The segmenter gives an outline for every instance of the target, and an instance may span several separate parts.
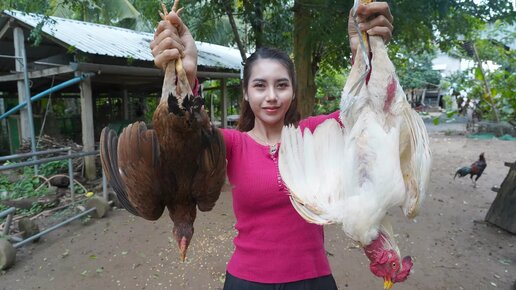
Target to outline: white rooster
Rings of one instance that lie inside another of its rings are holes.
[[[390,226],[385,217],[390,209],[400,206],[407,217],[414,218],[424,198],[429,180],[431,161],[428,136],[423,122],[409,104],[396,76],[394,66],[390,60],[382,37],[372,36],[368,39],[373,57],[369,60],[366,46],[363,41],[342,94],[340,117],[343,127],[335,120],[328,120],[317,127],[313,134],[307,129],[303,133],[299,128],[287,127],[283,128],[279,159],[279,168],[283,181],[290,190],[292,203],[300,215],[308,221],[317,224],[341,223],[344,231],[348,236],[362,245],[370,262],[370,269],[375,275],[384,278],[384,288],[390,289],[394,283],[403,281],[408,277],[413,262],[409,256],[402,259]]]

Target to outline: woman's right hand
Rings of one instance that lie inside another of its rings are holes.
[[[188,28],[181,19],[178,14],[181,10],[175,11],[178,0],[176,0],[174,4],[174,8],[165,16],[165,20],[160,21],[155,32],[153,41],[150,43],[155,65],[160,68],[165,69],[166,65],[171,61],[182,57],[183,65],[187,75],[187,77],[192,88],[195,86],[197,70],[197,50],[195,42]]]
[[[353,20],[353,9],[350,10],[348,22],[348,31],[350,46],[354,57],[359,45],[359,39],[362,35],[359,33],[365,32],[370,35],[374,35],[381,36],[386,44],[392,39],[393,25],[393,17],[391,13],[390,8],[387,2],[373,2],[366,5],[361,4],[357,7],[357,19],[359,23],[360,31],[356,31]]]

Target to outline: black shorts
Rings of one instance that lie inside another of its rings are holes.
[[[223,290],[338,290],[336,283],[332,275],[329,275],[315,278],[292,282],[286,283],[273,283],[275,284],[253,282],[241,279],[233,276],[226,271],[226,277]]]

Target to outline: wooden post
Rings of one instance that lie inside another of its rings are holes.
[[[86,78],[80,82],[81,99],[81,114],[82,130],[83,152],[90,152],[95,150],[94,130],[93,109],[92,91],[90,78]],[[84,157],[85,167],[85,175],[90,181],[96,178],[95,156],[88,156]],[[80,76],[80,72],[76,72],[76,76]]]
[[[0,122],[0,132],[2,132],[6,134],[9,138],[10,140],[10,136],[8,136],[7,127],[7,121],[6,119],[2,119]],[[3,115],[5,112],[5,107],[4,98],[0,98],[0,115]]]
[[[13,30],[15,57],[22,57],[22,54],[25,49],[24,36],[23,30],[19,27],[15,27]],[[20,125],[21,139],[26,139],[30,138],[29,120],[28,111],[28,107],[20,108]],[[20,104],[26,100],[25,96],[26,92],[25,88],[24,79],[17,81],[18,95],[18,99]],[[22,62],[19,61],[19,59],[15,59],[15,70],[22,73],[24,68]]]
[[[516,161],[510,164],[510,171],[509,172],[497,191],[497,195],[485,217],[485,221],[486,221],[514,234],[516,234]],[[509,166],[509,164],[505,162],[505,166]]]
[[[129,120],[131,116],[130,115],[130,104],[128,95],[128,91],[125,87],[123,90],[123,112],[124,120]]]
[[[228,96],[227,92],[227,88],[226,79],[221,79],[221,127],[223,128],[227,128],[227,102],[227,96]]]

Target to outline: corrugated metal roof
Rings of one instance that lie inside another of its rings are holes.
[[[150,61],[154,61],[149,46],[154,34],[143,32],[139,32],[127,29],[104,25],[50,16],[50,21],[46,21],[43,28],[43,32],[67,45],[73,46],[78,50],[85,53],[110,56],[124,58],[132,58],[137,60]],[[208,43],[196,42],[198,51],[198,65],[208,67],[240,70],[242,59],[238,50],[236,49]],[[13,11],[4,10],[3,13],[33,27],[42,21],[43,15]]]

